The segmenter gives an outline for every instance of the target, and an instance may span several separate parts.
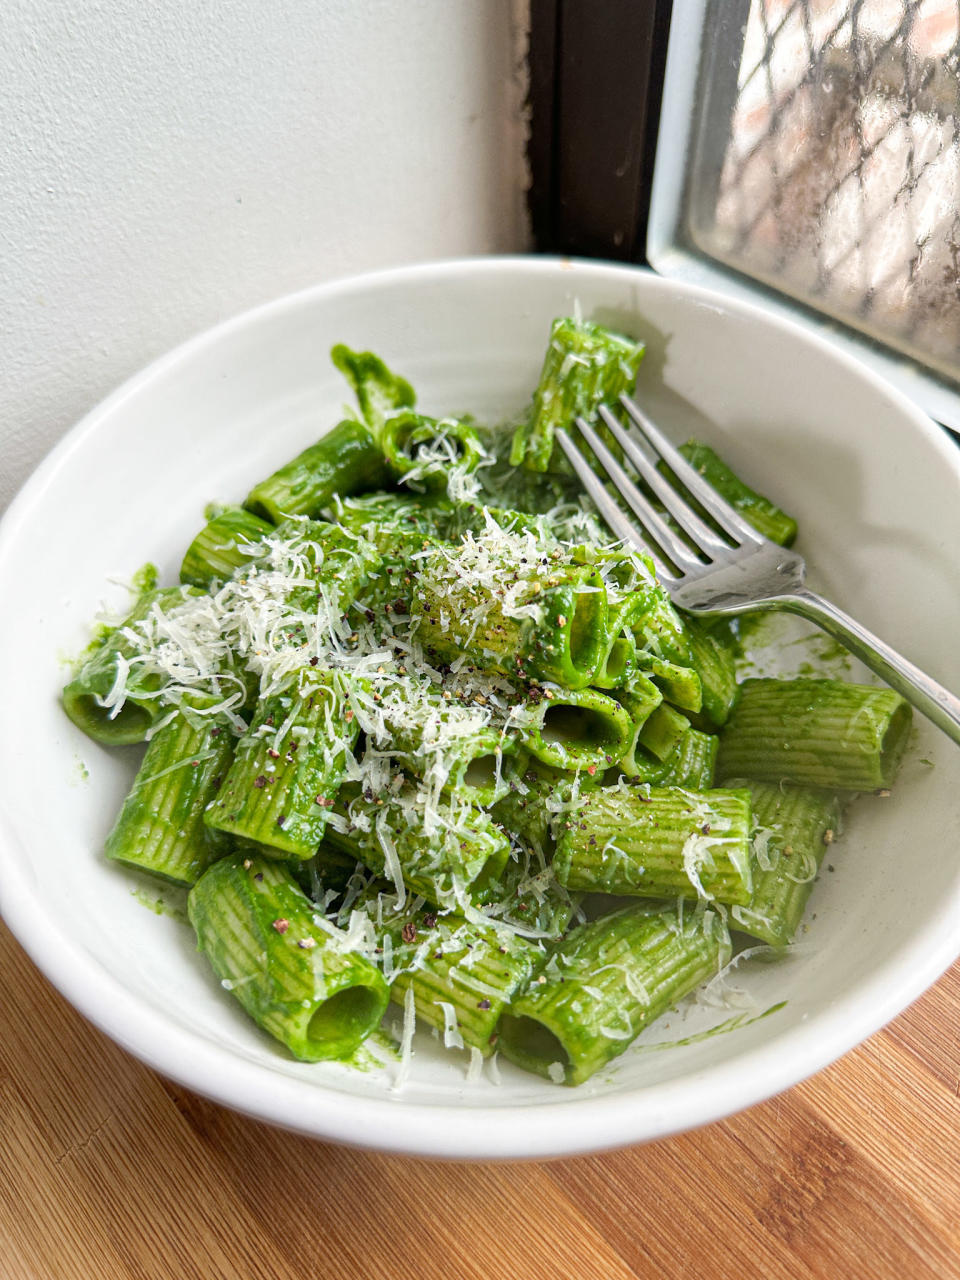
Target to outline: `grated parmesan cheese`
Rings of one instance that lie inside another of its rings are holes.
[[[455,1048],[460,1049],[464,1048],[464,1042],[460,1031],[455,1007],[451,1003],[437,999],[434,1003],[440,1007],[444,1018],[444,1027],[443,1036],[445,1048]]]
[[[403,1017],[400,1046],[400,1063],[392,1087],[395,1092],[401,1091],[405,1085],[409,1076],[413,1053],[413,1038],[415,1030],[416,1019],[415,998],[413,987],[409,986],[404,994]]]

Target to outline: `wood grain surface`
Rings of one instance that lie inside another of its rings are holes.
[[[4,1280],[355,1280],[553,1280],[626,1280],[631,1277],[790,1280],[948,1280],[960,1273],[960,965],[891,1026],[813,1080],[724,1123],[645,1147],[564,1161],[505,1165],[433,1163],[339,1148],[290,1135],[229,1112],[166,1082],[93,1029],[44,980],[1,925],[0,1104],[0,1277]]]

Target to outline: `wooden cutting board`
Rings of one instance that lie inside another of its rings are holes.
[[[45,981],[0,925],[0,1116],[0,1277],[5,1280],[487,1280],[624,1280],[635,1277],[759,1280],[947,1280],[960,1274],[960,965],[890,1027],[810,1082],[733,1119],[675,1139],[611,1154],[546,1163],[501,1165],[439,1164],[334,1147],[275,1130],[215,1106],[159,1078],[88,1025]]]

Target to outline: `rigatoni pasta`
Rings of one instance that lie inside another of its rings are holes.
[[[216,862],[192,888],[187,905],[200,949],[205,953],[222,986],[232,994],[263,1029],[286,1045],[299,1060],[311,1061],[348,1056],[378,1025],[390,996],[386,981],[377,966],[347,947],[341,934],[318,924],[315,908],[285,868],[274,862],[234,854]]]
[[[503,1022],[501,1042],[505,1055],[520,1066],[543,1075],[555,1083],[580,1084],[626,1050],[644,1027],[718,971],[729,957],[729,936],[722,917],[711,911],[682,915],[677,910],[631,906],[574,929],[550,949],[538,975],[524,994],[514,1000]]]
[[[289,690],[260,700],[251,726],[239,737],[234,758],[207,810],[205,821],[210,828],[260,845],[277,857],[312,858],[325,834],[329,814],[347,770],[347,756],[360,730],[350,712],[344,678],[337,673],[308,668]]]
[[[80,728],[104,744],[149,742],[141,769],[106,844],[109,858],[189,887],[189,918],[216,977],[264,1030],[304,1062],[348,1057],[379,1028],[388,1000],[402,1008],[400,1079],[404,1077],[418,1020],[452,1050],[468,1050],[474,1076],[494,1052],[557,1083],[579,1084],[624,1052],[645,1026],[720,970],[731,953],[730,930],[781,948],[796,935],[823,853],[839,830],[837,791],[887,787],[905,743],[910,711],[891,691],[835,682],[738,680],[732,627],[686,617],[674,607],[648,556],[613,542],[554,450],[555,429],[632,389],[643,344],[572,317],[555,322],[539,385],[513,431],[419,412],[413,388],[373,354],[337,346],[331,354],[355,391],[358,411],[251,489],[242,505],[213,508],[183,557],[179,587],[147,585],[125,619],[99,638],[64,691],[64,709]],[[742,483],[705,444],[684,446],[705,477],[769,534],[788,543],[796,530],[790,517]]]
[[[749,902],[753,888],[750,840],[752,819],[749,793],[743,790],[690,791],[682,788],[622,783],[592,790],[568,805],[553,864],[558,880],[568,888],[650,898],[685,898],[729,904]]]
[[[764,782],[749,782],[746,786],[750,793],[754,828],[753,840],[754,862],[753,890],[748,902],[734,907],[730,913],[733,926],[773,946],[787,946],[794,940],[823,859],[839,835],[842,817],[842,803],[837,793]]]
[[[889,787],[903,754],[912,718],[909,705],[894,690],[833,680],[804,678],[793,680],[758,679],[745,681],[737,708],[721,735],[718,769],[722,777],[741,776],[800,785],[860,791]]]
[[[150,741],[133,786],[105,843],[106,857],[186,886],[192,886],[209,865],[230,851],[229,840],[204,822],[208,807],[215,798],[233,757],[234,737],[222,719],[203,714],[203,708],[183,707],[155,732]]]

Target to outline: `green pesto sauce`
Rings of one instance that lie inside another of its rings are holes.
[[[809,638],[806,642],[817,663],[849,671],[851,664],[851,654],[841,643],[830,636],[821,633]]]
[[[733,621],[733,629],[736,642],[738,658],[745,658],[750,650],[767,646],[770,641],[770,633],[776,626],[777,614],[763,611],[738,614]]]
[[[89,778],[89,771],[84,761],[78,755],[74,757],[74,764],[72,780],[76,784],[86,782]]]
[[[786,678],[845,678],[852,669],[852,658],[848,650],[834,638],[780,611],[745,613],[735,618],[733,629],[736,647],[736,666],[738,681],[755,674],[770,675]],[[801,634],[795,634],[798,627],[804,628]]]
[[[150,562],[145,562],[132,576],[130,583],[131,593],[138,598],[144,594],[157,588],[159,577],[159,572],[156,566]]]
[[[186,908],[186,892],[171,885],[160,892],[155,888],[136,887],[131,889],[131,894],[139,904],[159,916],[168,916],[180,923],[187,924],[188,920]]]
[[[396,1062],[400,1060],[399,1050],[391,1038],[382,1029],[377,1029],[349,1055],[336,1060],[341,1064],[365,1073],[380,1071],[390,1061]]]
[[[745,1012],[735,1015],[714,1026],[680,1039],[635,1045],[636,1051],[649,1052],[680,1047],[704,1041],[716,1035],[723,1034],[752,1024],[784,1008],[788,1002],[784,1000],[774,1004],[756,1015]]]

